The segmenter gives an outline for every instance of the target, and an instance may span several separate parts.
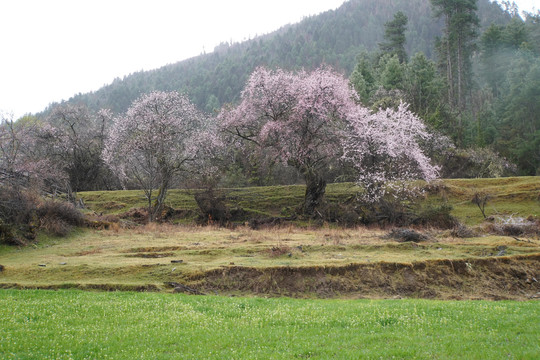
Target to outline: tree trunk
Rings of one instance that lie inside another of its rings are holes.
[[[326,181],[318,174],[311,171],[307,171],[304,175],[306,183],[305,200],[304,199],[303,211],[304,215],[312,216],[315,212],[316,208],[321,204],[326,188]]]
[[[446,58],[447,66],[446,70],[447,74],[448,90],[448,101],[451,106],[454,104],[454,80],[453,75],[452,56],[450,34],[450,18],[447,14],[446,19],[446,35],[445,33],[446,39]]]
[[[159,219],[161,215],[163,209],[164,203],[169,186],[169,179],[168,177],[164,179],[163,179],[160,187],[158,190],[158,194],[155,201],[154,202],[151,217],[151,221],[153,221]]]

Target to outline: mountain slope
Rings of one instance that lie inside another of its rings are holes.
[[[323,64],[328,64],[348,75],[354,67],[358,53],[364,50],[374,50],[383,39],[384,23],[390,20],[397,11],[403,11],[409,18],[407,37],[407,50],[410,55],[422,50],[429,57],[433,57],[433,42],[441,31],[441,21],[432,17],[430,0],[350,0],[337,9],[307,18],[297,24],[286,26],[272,33],[242,43],[232,44],[223,43],[212,52],[154,70],[138,72],[114,81],[95,92],[76,95],[68,101],[87,104],[92,109],[109,108],[116,112],[125,111],[132,101],[142,94],[153,90],[176,91],[186,92],[195,104],[208,112],[217,109],[222,105],[236,100],[249,74],[258,66],[263,65],[291,69],[302,68],[314,68]],[[509,19],[499,6],[487,0],[479,0],[479,14],[484,27],[492,22],[506,23]]]

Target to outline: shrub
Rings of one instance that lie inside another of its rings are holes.
[[[518,236],[525,235],[529,236],[540,235],[540,222],[532,217],[527,218],[508,216],[491,216],[486,219],[490,222],[487,228],[488,231],[495,234],[515,237]]]
[[[420,242],[428,240],[428,237],[416,231],[409,229],[392,229],[387,237],[399,242]]]
[[[482,213],[482,214],[485,220],[487,217],[485,213],[485,207],[488,201],[490,200],[491,196],[488,194],[484,192],[475,192],[473,197],[471,201],[474,204],[476,204]]]
[[[224,196],[220,196],[211,188],[195,193],[195,199],[200,211],[199,222],[211,224],[216,223],[220,225],[223,225],[230,220],[231,216],[230,212],[226,205]]]
[[[477,235],[476,234],[471,228],[466,226],[466,225],[459,223],[451,230],[451,234],[453,237],[462,238],[469,238],[474,237]]]
[[[29,241],[35,239],[36,233],[36,217],[35,213],[36,205],[36,198],[29,192],[13,186],[0,186],[0,243],[11,245],[24,245]]]
[[[83,225],[84,219],[82,213],[71,203],[52,200],[47,200],[42,202],[37,209],[37,214],[40,223],[40,227],[51,234],[59,236],[67,236],[74,226],[79,226]]]
[[[264,251],[268,256],[273,258],[282,256],[286,254],[291,254],[291,250],[292,251],[290,247],[286,245],[278,245]]]
[[[319,210],[323,220],[328,222],[335,223],[348,227],[358,225],[361,221],[361,215],[358,210],[353,204],[347,203],[327,203],[322,206]]]
[[[417,225],[430,226],[442,229],[451,229],[459,225],[458,221],[455,217],[450,214],[453,208],[450,204],[444,203],[442,205],[438,206],[429,205],[420,209],[416,219],[412,222]]]
[[[444,178],[489,178],[509,176],[514,176],[517,171],[516,166],[501,156],[493,150],[489,148],[470,148],[472,149],[460,150],[453,149],[446,152],[444,164],[441,175]]]

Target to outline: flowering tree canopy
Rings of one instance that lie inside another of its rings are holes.
[[[86,190],[95,190],[105,187],[106,179],[111,177],[105,166],[101,157],[107,125],[112,121],[112,114],[110,110],[101,110],[96,113],[91,112],[85,105],[75,105],[67,103],[54,107],[38,134],[38,144],[43,154],[65,172],[68,177],[67,189],[68,193]]]
[[[357,171],[358,175],[357,181],[364,189],[363,200],[371,203],[376,202],[384,196],[387,187],[400,180],[423,179],[428,181],[437,177],[439,168],[431,164],[430,160],[421,149],[419,143],[429,139],[431,135],[427,130],[421,119],[407,109],[407,105],[401,103],[397,110],[390,108],[371,113],[364,109],[359,109],[356,116],[351,116],[348,123],[347,136],[343,139],[344,159],[350,161]]]
[[[47,184],[47,190],[51,190],[51,187],[63,189],[68,177],[60,165],[55,162],[44,152],[41,146],[40,136],[51,127],[49,125],[40,123],[34,117],[26,116],[14,122],[11,117],[2,114],[0,118],[0,171],[4,173],[4,177],[7,176],[19,179],[23,177],[39,188],[43,187]],[[0,179],[0,184],[7,184]]]
[[[175,92],[162,92],[156,91],[143,96],[134,102],[125,114],[116,118],[105,144],[103,158],[106,163],[124,182],[135,182],[144,190],[148,201],[150,221],[161,211],[166,194],[174,179],[179,173],[189,170],[190,165],[199,158],[204,147],[204,142],[208,137],[202,136],[204,117],[186,97]],[[153,189],[158,189],[157,197],[153,196]]]
[[[324,169],[341,156],[342,151],[340,143],[348,114],[355,108],[356,93],[350,88],[346,79],[330,70],[322,68],[310,73],[302,71],[295,74],[281,70],[270,70],[258,67],[250,77],[241,95],[241,101],[238,106],[223,110],[220,115],[221,123],[224,129],[246,143],[254,145],[253,149],[260,149],[266,158],[293,166],[301,172],[306,182],[306,195],[303,210],[305,214],[312,214],[325,192]]]
[[[358,172],[358,183],[364,187],[367,200],[374,201],[383,194],[384,183],[391,180],[419,178],[430,180],[436,176],[437,170],[421,150],[419,141],[429,136],[424,124],[402,104],[396,110],[388,109],[373,113],[359,104],[358,96],[342,76],[324,68],[309,73],[302,70],[296,74],[280,70],[258,68],[250,77],[241,95],[241,101],[237,106],[223,110],[220,115],[221,123],[226,131],[242,141],[242,145],[250,144],[254,150],[258,149],[263,156],[293,166],[301,172],[306,182],[306,192],[303,208],[304,214],[311,216],[324,195],[326,183],[324,173],[332,163],[341,160],[348,160]]]

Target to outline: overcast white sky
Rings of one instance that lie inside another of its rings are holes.
[[[83,93],[96,90],[114,79],[137,71],[153,69],[213,50],[214,46],[225,41],[237,42],[276,30],[285,24],[298,22],[304,17],[339,7],[346,0],[149,0],[1,0],[0,5],[0,111],[13,113],[15,119],[26,113],[34,113],[43,110],[48,104],[69,98],[79,92]],[[531,10],[536,0],[515,0],[522,10]]]

